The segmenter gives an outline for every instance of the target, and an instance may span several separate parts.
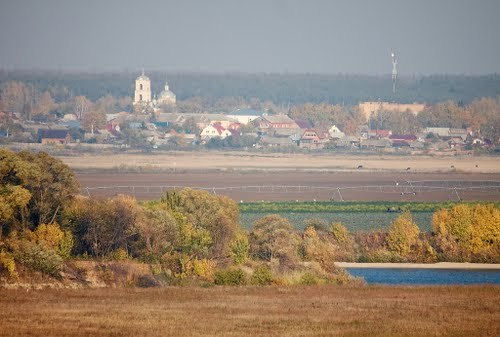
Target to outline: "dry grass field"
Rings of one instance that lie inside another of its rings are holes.
[[[0,290],[0,336],[251,336],[475,336],[500,336],[500,286],[440,287],[387,287],[377,286],[355,287],[316,286],[312,287],[229,287],[195,288],[187,287],[144,289],[126,288],[113,289],[51,290],[32,291],[16,290]]]

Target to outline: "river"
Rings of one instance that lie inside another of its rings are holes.
[[[361,277],[369,284],[407,285],[457,285],[480,284],[493,284],[500,285],[500,270],[474,269],[431,269],[389,268],[345,268],[350,274],[357,277]]]

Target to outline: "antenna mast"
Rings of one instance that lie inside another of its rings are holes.
[[[391,53],[392,63],[392,76],[393,90],[393,94],[395,94],[396,88],[397,69],[397,61],[396,56],[394,52]]]

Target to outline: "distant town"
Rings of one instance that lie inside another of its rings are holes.
[[[356,105],[345,106],[340,104],[318,103],[307,103],[291,105],[277,105],[270,101],[245,100],[240,97],[224,97],[207,108],[200,97],[178,101],[173,89],[166,80],[162,91],[155,95],[149,77],[143,71],[136,79],[129,97],[103,96],[94,102],[84,96],[71,96],[69,88],[54,86],[42,92],[32,84],[15,81],[5,82],[1,88],[0,113],[0,144],[41,144],[45,146],[74,148],[119,149],[137,148],[150,151],[159,150],[193,150],[198,148],[276,151],[322,151],[369,152],[456,155],[454,154],[494,153],[499,143],[500,124],[499,120],[500,102],[499,98],[479,98],[466,105],[448,101],[432,104],[423,102],[407,104],[381,101],[363,101]]]

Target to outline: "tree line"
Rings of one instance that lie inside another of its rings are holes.
[[[392,94],[392,81],[389,75],[374,76],[366,75],[343,74],[243,73],[169,73],[153,71],[146,74],[151,78],[153,91],[161,92],[166,78],[180,101],[195,97],[207,97],[217,100],[223,97],[241,97],[246,100],[256,98],[262,101],[270,101],[282,106],[297,104],[326,102],[332,104],[355,105],[362,101],[384,101],[404,103],[423,102],[431,104],[451,100],[459,104],[467,104],[481,97],[495,97],[500,95],[500,75],[496,74],[476,76],[455,75],[402,76],[398,80],[398,88],[396,94]],[[66,88],[72,96],[84,96],[94,101],[107,95],[118,97],[131,97],[134,89],[134,81],[140,72],[107,72],[101,73],[81,72],[77,73],[49,71],[16,71],[0,70],[0,86],[10,81],[15,81],[32,84],[42,92],[58,88]]]
[[[376,231],[351,233],[340,223],[327,224],[319,220],[309,219],[303,232],[295,230],[287,219],[277,215],[268,215],[256,221],[250,231],[243,230],[239,223],[239,209],[234,200],[203,191],[187,189],[166,192],[160,199],[141,203],[130,196],[120,195],[110,198],[97,198],[78,195],[78,185],[72,171],[60,161],[44,153],[16,152],[0,149],[0,276],[13,279],[30,272],[38,272],[59,278],[65,259],[74,257],[95,259],[122,260],[133,259],[152,265],[167,284],[177,284],[187,280],[220,284],[313,284],[350,282],[349,275],[335,267],[334,261],[412,262],[462,261],[500,263],[500,210],[494,205],[458,204],[448,209],[438,209],[433,216],[433,232],[423,234],[414,222],[410,212],[405,212],[392,223],[387,232]]]

